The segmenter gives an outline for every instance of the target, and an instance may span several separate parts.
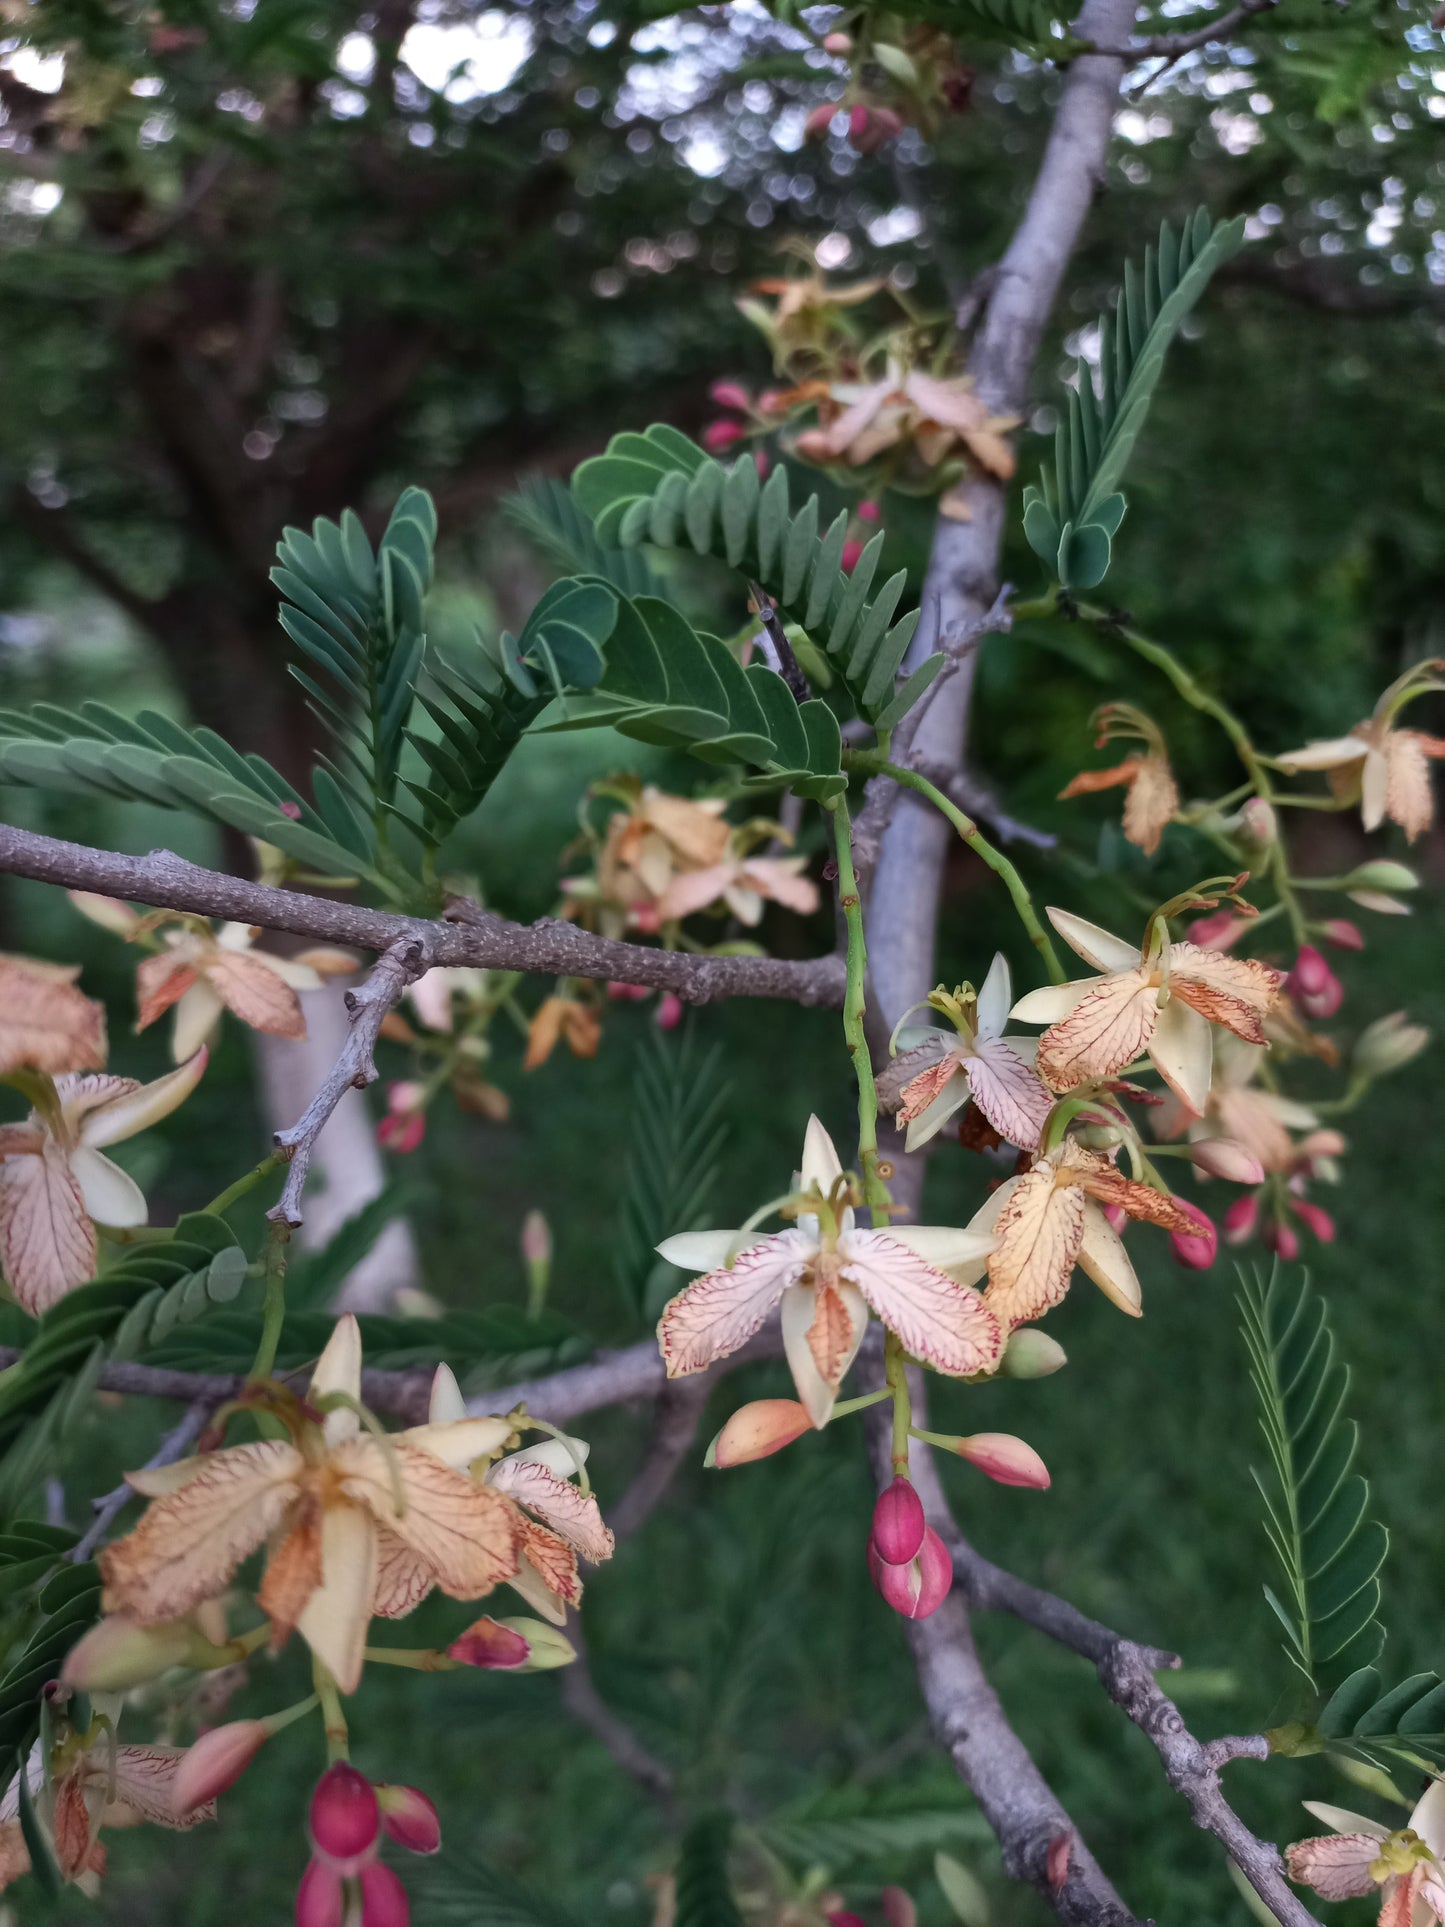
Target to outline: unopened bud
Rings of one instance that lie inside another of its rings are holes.
[[[813,1427],[805,1406],[795,1400],[771,1399],[753,1402],[737,1409],[709,1446],[705,1459],[706,1466],[724,1469],[768,1457],[787,1446]]]
[[[154,1626],[140,1626],[126,1616],[117,1614],[103,1618],[68,1652],[60,1672],[63,1683],[80,1692],[122,1692],[152,1680],[170,1668],[190,1664],[199,1647],[208,1646],[188,1621],[176,1621]]]
[[[708,392],[711,399],[718,406],[744,413],[750,409],[750,398],[747,390],[733,380],[716,380],[710,386]]]
[[[1254,1234],[1259,1214],[1259,1199],[1257,1195],[1251,1194],[1236,1199],[1226,1210],[1223,1220],[1223,1233],[1226,1244],[1237,1245],[1246,1242]]]
[[[844,543],[840,557],[839,566],[842,573],[851,575],[861,558],[864,544],[856,538],[849,537]]]
[[[890,1886],[881,1891],[880,1900],[885,1927],[917,1927],[917,1909],[911,1897],[900,1887]]]
[[[681,1023],[684,1013],[684,1008],[680,998],[674,992],[665,992],[659,999],[654,1019],[658,1028],[666,1031],[674,1029]]]
[[[1205,1270],[1212,1266],[1217,1256],[1218,1234],[1212,1219],[1191,1201],[1176,1197],[1173,1202],[1200,1228],[1192,1234],[1175,1231],[1170,1234],[1172,1254],[1177,1262],[1186,1269]]]
[[[1418,878],[1408,866],[1395,860],[1376,859],[1359,866],[1342,880],[1342,888],[1352,892],[1358,890],[1373,891],[1410,892],[1419,887]]]
[[[1001,1376],[1017,1379],[1035,1379],[1051,1375],[1067,1364],[1067,1354],[1057,1340],[1037,1327],[1026,1326],[1015,1329],[1008,1338],[998,1370]]]
[[[1275,843],[1278,833],[1278,823],[1276,813],[1271,804],[1261,798],[1250,798],[1240,811],[1240,827],[1242,835],[1251,843],[1261,848]]]
[[[1295,1214],[1299,1219],[1321,1243],[1332,1243],[1337,1235],[1334,1220],[1326,1210],[1307,1199],[1295,1198],[1290,1201]]]
[[[1225,1138],[1211,1138],[1193,1141],[1189,1147],[1191,1162],[1200,1174],[1243,1185],[1255,1186],[1263,1182],[1265,1174],[1261,1161],[1236,1140]]]
[[[376,1794],[371,1782],[347,1762],[336,1762],[324,1773],[312,1794],[309,1811],[309,1827],[315,1855],[345,1877],[355,1873],[373,1856],[379,1835],[380,1817]]]
[[[1358,951],[1365,949],[1365,938],[1355,923],[1344,917],[1325,920],[1319,927],[1322,935],[1336,948]]]
[[[821,142],[827,138],[838,110],[836,103],[829,102],[821,104],[810,111],[805,121],[804,138],[809,142]],[[759,404],[766,409],[767,396]]]
[[[832,459],[832,448],[827,434],[822,430],[808,429],[797,435],[794,445],[794,452],[803,460],[825,463]]]
[[[1377,914],[1408,916],[1412,914],[1411,909],[1396,896],[1387,893],[1369,889],[1351,889],[1348,894],[1352,902]]]
[[[866,1923],[855,1913],[848,1911],[830,1911],[824,1917],[829,1927],[866,1927]]]
[[[345,1895],[341,1877],[328,1863],[313,1858],[308,1864],[298,1888],[296,1902],[296,1927],[342,1927],[345,1909]]]
[[[394,1869],[377,1860],[363,1869],[361,1875],[362,1911],[362,1927],[410,1927],[410,1907],[405,1889]]]
[[[868,1549],[868,1566],[874,1585],[886,1602],[904,1617],[917,1619],[928,1616],[942,1604],[951,1587],[953,1575],[952,1560],[946,1548],[931,1527],[926,1529],[918,1556],[905,1566],[891,1565],[883,1559],[870,1539]]]
[[[476,1621],[446,1649],[446,1656],[459,1664],[489,1670],[551,1670],[571,1663],[576,1657],[575,1649],[561,1632],[541,1621],[521,1616],[500,1620],[485,1615]]]
[[[1265,1225],[1261,1233],[1262,1242],[1284,1260],[1291,1262],[1298,1258],[1300,1249],[1299,1237],[1293,1228],[1285,1224],[1271,1221]]]
[[[881,517],[881,511],[878,501],[871,499],[866,499],[859,502],[855,512],[859,520],[868,523],[877,523]]]
[[[173,1806],[179,1816],[211,1801],[235,1783],[270,1735],[270,1728],[263,1720],[244,1720],[225,1724],[204,1732],[186,1752],[177,1766],[172,1791]]]
[[[530,1266],[546,1266],[550,1264],[552,1253],[552,1239],[548,1222],[544,1214],[537,1208],[528,1211],[524,1220],[521,1235],[521,1249],[524,1260]]]
[[[702,445],[711,453],[721,453],[743,438],[747,431],[744,423],[719,417],[704,426],[701,436]]]
[[[1015,1435],[989,1432],[958,1438],[953,1447],[959,1456],[972,1464],[997,1483],[1043,1490],[1050,1487],[1051,1477],[1043,1460],[1034,1448]]]
[[[1228,909],[1222,909],[1192,922],[1186,929],[1186,939],[1200,947],[1222,952],[1231,949],[1247,926],[1245,922]]]
[[[905,1566],[919,1555],[927,1528],[923,1505],[908,1477],[899,1475],[878,1496],[872,1520],[871,1543],[880,1559],[893,1566]]]
[[[439,1817],[435,1806],[429,1797],[414,1787],[377,1783],[375,1790],[383,1828],[389,1837],[410,1852],[425,1855],[437,1853],[441,1843]]]
[[[1100,1151],[1110,1151],[1122,1143],[1125,1135],[1124,1126],[1113,1122],[1089,1122],[1081,1125],[1074,1134],[1077,1142],[1085,1148]]]
[[[848,126],[848,138],[853,145],[861,150],[864,142],[868,139],[871,119],[869,108],[859,102],[850,110]]]
[[[1356,1076],[1371,1079],[1386,1075],[1407,1065],[1428,1046],[1431,1034],[1425,1027],[1409,1022],[1402,1010],[1377,1019],[1362,1032],[1354,1048],[1352,1067]]]
[[[851,53],[853,46],[852,37],[844,31],[833,31],[824,36],[823,43],[824,50],[832,54],[841,56]]]
[[[1317,1019],[1332,1017],[1340,1008],[1344,997],[1344,987],[1321,953],[1314,946],[1306,944],[1301,946],[1293,969],[1286,980],[1286,988],[1292,1000],[1307,1016]]]

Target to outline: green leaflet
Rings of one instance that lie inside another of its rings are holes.
[[[317,802],[333,833],[349,847],[358,840],[368,855],[374,848],[375,826],[394,801],[405,731],[424,648],[424,601],[432,580],[437,521],[434,504],[426,491],[413,487],[403,491],[374,553],[356,512],[347,508],[337,523],[318,517],[309,533],[290,527],[283,532],[271,578],[284,599],[278,618],[304,660],[291,671],[307,692],[309,705],[334,738],[339,759],[316,784]]]
[[[423,807],[425,832],[437,841],[482,802],[526,730],[564,689],[592,689],[603,673],[603,652],[616,623],[619,593],[599,576],[586,576],[555,582],[536,605],[519,639],[503,634],[493,655],[480,645],[431,669],[431,686],[419,699],[435,727],[435,735],[414,728],[407,737],[428,767],[425,782],[404,781]]]
[[[1292,1286],[1277,1265],[1267,1285],[1258,1273],[1240,1272],[1242,1325],[1272,1476],[1254,1474],[1265,1504],[1265,1530],[1281,1567],[1282,1596],[1266,1585],[1264,1593],[1285,1631],[1285,1653],[1309,1686],[1325,1693],[1374,1659],[1384,1638],[1377,1616],[1380,1599],[1378,1574],[1389,1544],[1384,1528],[1366,1517],[1367,1482],[1352,1470],[1359,1433],[1343,1413],[1350,1372],[1338,1359],[1324,1304],[1304,1278]]]
[[[664,594],[663,586],[641,552],[603,547],[592,523],[578,506],[568,485],[553,478],[534,479],[501,504],[503,511],[535,544],[571,574],[598,576],[626,595]]]
[[[136,1246],[99,1279],[66,1295],[39,1320],[21,1358],[0,1376],[0,1441],[8,1441],[45,1402],[69,1391],[72,1379],[90,1365],[100,1347],[102,1356],[128,1360],[153,1347],[175,1329],[235,1300],[247,1280],[247,1260],[224,1219],[199,1213],[180,1219],[173,1240]]]
[[[727,1857],[733,1822],[728,1814],[716,1813],[702,1816],[689,1826],[682,1843],[676,1873],[675,1927],[743,1927],[743,1918],[728,1882]]]
[[[370,867],[370,846],[354,839],[339,841],[325,817],[258,756],[242,756],[208,729],[190,730],[151,710],[129,719],[99,703],[87,702],[74,711],[43,703],[27,713],[0,709],[0,780],[69,793],[96,793],[132,800],[143,800],[206,818],[265,840],[308,867],[341,877]]]
[[[761,664],[743,670],[723,643],[694,629],[672,604],[656,597],[619,598],[616,603],[616,620],[606,644],[606,667],[591,694],[564,694],[541,726],[547,733],[610,726],[639,741],[690,751],[707,762],[748,764],[757,772],[748,785],[773,788],[785,783],[801,795],[825,802],[847,788],[841,769],[841,738],[837,718],[825,702],[815,698],[799,706],[781,677]]]
[[[99,1615],[101,1586],[98,1570],[93,1563],[63,1566],[40,1592],[37,1603],[39,1618],[29,1639],[0,1680],[0,1757],[27,1756],[40,1727],[40,1692],[58,1674],[65,1655]]]
[[[709,1205],[730,1133],[724,1116],[731,1088],[722,1074],[722,1045],[700,1050],[691,1025],[672,1037],[653,1029],[639,1050],[628,1111],[631,1121],[631,1149],[621,1207],[613,1270],[630,1313],[645,1323],[654,1320],[672,1291],[680,1288],[679,1273],[656,1255],[656,1244],[674,1233],[705,1229],[711,1221]]]
[[[764,486],[749,455],[726,470],[674,430],[655,425],[644,433],[615,436],[604,454],[582,464],[573,476],[573,497],[595,521],[598,542],[632,549],[646,542],[660,548],[685,547],[714,556],[757,580],[776,598],[785,616],[807,630],[847,688],[861,716],[873,723],[893,703],[896,675],[919,618],[916,611],[892,622],[906,583],[906,572],[897,572],[869,602],[882,546],[880,538],[869,543],[851,576],[839,570],[848,517],[842,512],[820,536],[817,498],[811,496],[795,514],[790,509],[788,471],[777,467]]]
[[[1113,540],[1127,507],[1118,487],[1142,426],[1170,344],[1217,267],[1236,252],[1243,241],[1244,218],[1216,225],[1202,208],[1175,234],[1165,223],[1156,246],[1146,249],[1142,271],[1129,262],[1113,315],[1100,318],[1100,395],[1095,394],[1093,369],[1082,359],[1056,437],[1054,473],[1024,491],[1024,531],[1031,546],[1066,589],[1086,590],[1097,586],[1109,569]]]

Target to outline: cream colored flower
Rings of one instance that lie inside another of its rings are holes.
[[[905,1052],[929,1047],[940,1054],[902,1088],[897,1122],[907,1127],[906,1148],[910,1153],[929,1140],[972,1098],[984,1118],[1008,1142],[1026,1150],[1035,1148],[1054,1099],[1033,1068],[1038,1039],[1003,1037],[1013,999],[1009,966],[1002,953],[996,953],[982,987],[975,995],[970,984],[952,994],[936,990],[927,1005],[953,1019],[952,1027],[902,1024],[895,1033],[894,1045]]]
[[[135,1181],[99,1148],[124,1140],[168,1115],[191,1093],[205,1068],[208,1053],[202,1048],[185,1064],[148,1085],[113,1075],[65,1076],[39,1080],[37,1105],[23,1124],[0,1127],[0,1254],[6,1276],[20,1304],[35,1317],[94,1275],[96,1256],[95,1223],[126,1229],[147,1223],[147,1202]]]
[[[1316,741],[1277,757],[1278,765],[1288,773],[1317,770],[1328,772],[1332,786],[1344,797],[1359,796],[1363,826],[1373,831],[1388,817],[1402,828],[1411,842],[1432,824],[1434,812],[1429,761],[1445,757],[1445,740],[1419,731],[1395,727],[1395,717],[1414,696],[1445,687],[1445,661],[1434,659],[1415,665],[1383,693],[1372,716],[1343,737]]]
[[[1000,1355],[1003,1340],[996,1318],[976,1292],[958,1285],[945,1269],[986,1254],[993,1240],[970,1231],[930,1227],[859,1229],[835,1147],[817,1119],[809,1119],[800,1174],[795,1183],[803,1204],[794,1228],[756,1238],[746,1231],[689,1233],[668,1238],[657,1248],[665,1260],[704,1274],[669,1302],[658,1325],[659,1342],[669,1378],[697,1372],[742,1346],[780,1304],[784,1347],[800,1398],[816,1428],[827,1423],[842,1380],[862,1341],[870,1306],[915,1358],[949,1375],[992,1371]]]
[[[948,1267],[952,1276],[969,1285],[988,1272],[989,1283],[983,1299],[1005,1331],[1040,1317],[1065,1297],[1077,1263],[1118,1308],[1135,1317],[1142,1314],[1142,1294],[1134,1267],[1102,1207],[1115,1205],[1134,1218],[1186,1236],[1197,1234],[1199,1226],[1171,1196],[1122,1174],[1108,1158],[1068,1138],[1037,1159],[1029,1171],[1004,1182],[975,1215],[967,1229],[993,1245],[986,1259]]]
[[[265,1542],[271,1550],[257,1601],[270,1620],[275,1648],[296,1629],[346,1693],[360,1682],[367,1628],[374,1613],[391,1611],[392,1574],[405,1566],[411,1605],[433,1585],[458,1600],[480,1598],[517,1571],[519,1538],[510,1506],[466,1475],[471,1462],[503,1445],[513,1429],[505,1419],[486,1418],[420,1426],[380,1439],[363,1429],[355,1406],[361,1387],[361,1340],[354,1316],[341,1318],[313,1374],[306,1405],[325,1414],[319,1424],[303,1408],[277,1407],[293,1436],[222,1449],[161,1469],[128,1474],[129,1484],[153,1501],[136,1530],[101,1553],[105,1607],[147,1626],[179,1618],[226,1588],[241,1561]]]
[[[817,884],[802,874],[809,860],[805,857],[773,857],[738,854],[705,868],[676,875],[658,900],[657,909],[662,922],[679,920],[721,900],[744,925],[755,926],[762,918],[764,900],[773,900],[800,914],[808,915],[817,909],[819,898]]]
[[[521,1562],[507,1583],[551,1623],[565,1624],[567,1608],[580,1605],[582,1594],[578,1556],[597,1564],[610,1558],[615,1548],[614,1536],[604,1523],[596,1498],[573,1483],[590,1453],[586,1441],[565,1435],[510,1453],[490,1464],[479,1474],[488,1488],[505,1496],[515,1509],[520,1539]],[[433,1380],[429,1416],[433,1424],[454,1422],[466,1416],[466,1406],[450,1368],[441,1365]]]
[[[1047,913],[1058,934],[1102,976],[1032,991],[1013,1006],[1012,1017],[1049,1026],[1039,1044],[1037,1066],[1045,1081],[1058,1093],[1113,1075],[1145,1053],[1173,1092],[1195,1112],[1203,1112],[1210,1086],[1214,1025],[1224,1027],[1254,1046],[1265,1044],[1263,1021],[1279,994],[1284,973],[1256,960],[1238,958],[1186,942],[1171,943],[1145,957],[1139,948],[1072,914],[1052,908]]]
[[[1445,1785],[1433,1779],[1403,1828],[1392,1831],[1369,1818],[1324,1803],[1304,1802],[1306,1809],[1332,1829],[1331,1833],[1296,1843],[1287,1849],[1286,1860],[1289,1877],[1330,1901],[1381,1894],[1379,1927],[1430,1927],[1445,1920]]]

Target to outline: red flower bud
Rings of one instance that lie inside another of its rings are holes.
[[[851,574],[856,567],[863,552],[863,543],[855,538],[848,538],[844,543],[840,558],[840,567],[843,573]]]
[[[923,1505],[907,1476],[896,1476],[891,1483],[878,1497],[873,1516],[870,1542],[881,1560],[893,1566],[905,1566],[919,1555],[927,1528]]]
[[[876,144],[881,145],[898,137],[902,133],[903,123],[901,116],[893,110],[888,108],[875,109],[873,120],[873,130]]]
[[[1229,910],[1223,909],[1192,922],[1186,929],[1186,936],[1189,941],[1201,947],[1221,951],[1229,951],[1247,926]]]
[[[701,439],[705,449],[714,454],[723,452],[745,436],[746,429],[743,423],[734,420],[719,418],[708,423],[703,429]]]
[[[1258,1195],[1253,1193],[1236,1199],[1227,1209],[1223,1219],[1225,1242],[1232,1245],[1244,1243],[1252,1236],[1255,1230],[1260,1208]]]
[[[860,103],[852,108],[849,115],[848,130],[848,139],[859,148],[868,135],[871,116],[868,108]]]
[[[805,122],[804,139],[810,142],[821,142],[827,138],[838,110],[836,102],[828,102],[819,105],[810,111]]]
[[[1340,1008],[1344,995],[1343,986],[1319,951],[1311,945],[1302,945],[1294,967],[1287,980],[1286,987],[1292,999],[1308,1017],[1319,1019],[1333,1016]]]
[[[1299,1239],[1292,1227],[1281,1223],[1271,1222],[1266,1224],[1261,1234],[1263,1243],[1285,1261],[1292,1261],[1298,1258],[1300,1249]]]
[[[362,1902],[361,1927],[410,1927],[410,1907],[405,1888],[395,1871],[379,1860],[363,1869],[361,1876]]]
[[[510,1670],[524,1666],[530,1654],[530,1644],[523,1635],[490,1617],[482,1617],[447,1648],[447,1657],[463,1665],[489,1670]]]
[[[1345,918],[1335,918],[1327,921],[1321,926],[1322,934],[1335,948],[1359,951],[1365,949],[1365,940],[1357,925]]]
[[[244,1720],[224,1724],[201,1735],[180,1760],[173,1783],[172,1798],[177,1813],[184,1814],[210,1801],[235,1783],[270,1734],[264,1721]]]
[[[618,981],[608,981],[607,992],[609,998],[614,1001],[644,1001],[650,994],[650,989],[646,986]]]
[[[734,380],[715,380],[710,386],[708,392],[712,401],[720,407],[746,413],[751,405],[749,392]]]
[[[380,1832],[380,1816],[375,1790],[368,1779],[348,1763],[339,1762],[330,1767],[318,1783],[310,1802],[309,1823],[314,1852],[342,1874],[354,1873],[373,1856]]]
[[[753,453],[754,465],[760,480],[766,480],[771,470],[771,461],[766,451],[758,447]]]
[[[309,1862],[298,1887],[296,1903],[296,1927],[342,1927],[344,1907],[344,1892],[341,1876],[328,1864],[314,1858]]]
[[[1321,1207],[1306,1199],[1291,1199],[1294,1213],[1321,1243],[1332,1243],[1336,1235],[1336,1226],[1330,1214]]]
[[[657,1027],[665,1031],[675,1029],[682,1020],[684,1012],[681,1000],[675,993],[665,992],[659,1000],[654,1019]]]
[[[441,1843],[439,1817],[435,1806],[429,1797],[414,1787],[378,1783],[375,1790],[383,1828],[389,1837],[410,1852],[425,1855],[437,1853]]]
[[[1201,1228],[1197,1234],[1171,1232],[1170,1241],[1174,1259],[1186,1269],[1203,1270],[1212,1267],[1217,1255],[1218,1235],[1214,1222],[1198,1207],[1189,1201],[1176,1197],[1174,1203]]]
[[[867,499],[858,504],[855,512],[859,520],[869,523],[878,522],[881,518],[881,511],[879,505],[875,500]]]
[[[834,1911],[824,1915],[829,1927],[866,1927],[866,1923],[857,1914],[850,1911]]]
[[[870,1537],[868,1551],[870,1577],[880,1594],[891,1607],[905,1617],[920,1618],[928,1616],[942,1604],[951,1587],[953,1574],[951,1557],[932,1528],[926,1528],[918,1557],[904,1566],[891,1565],[882,1558]]]
[[[661,920],[655,905],[641,904],[632,907],[629,912],[630,922],[639,933],[646,935],[656,934],[660,927]]]

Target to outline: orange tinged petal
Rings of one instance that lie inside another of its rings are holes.
[[[270,1557],[256,1602],[271,1623],[271,1649],[278,1652],[294,1629],[312,1595],[322,1582],[321,1506],[313,1495],[306,1495],[287,1534]]]
[[[1410,730],[1390,730],[1385,733],[1380,746],[1385,764],[1385,810],[1389,817],[1403,828],[1408,840],[1412,842],[1433,822],[1434,806],[1428,757],[1439,752],[1426,747],[1432,740]]]
[[[1076,1184],[1058,1185],[1053,1167],[1045,1162],[1026,1174],[1015,1187],[995,1224],[999,1242],[989,1259],[989,1284],[984,1301],[1005,1328],[1034,1320],[1060,1302],[1066,1294],[1083,1235],[1087,1194]]]
[[[1078,1181],[1089,1195],[1103,1203],[1120,1206],[1131,1217],[1186,1235],[1197,1235],[1198,1225],[1174,1198],[1124,1174],[1106,1157],[1067,1140],[1063,1148],[1062,1167],[1079,1171]]]
[[[432,1589],[433,1582],[429,1568],[394,1534],[378,1524],[377,1531],[378,1556],[375,1587],[371,1608],[374,1615],[385,1618],[397,1618],[410,1613]]]
[[[1123,812],[1123,828],[1126,838],[1150,856],[1157,851],[1165,828],[1173,818],[1179,806],[1179,793],[1168,762],[1160,756],[1147,756],[1140,759],[1138,774],[1130,789]]]
[[[909,1123],[922,1114],[959,1072],[959,1060],[956,1053],[951,1052],[938,1062],[926,1068],[903,1087],[897,1121],[900,1127]]]
[[[250,1027],[264,1033],[290,1038],[304,1038],[307,1028],[297,992],[257,955],[218,947],[206,955],[201,967],[216,994],[230,1011]]]
[[[1205,949],[1185,941],[1170,946],[1169,961],[1171,991],[1207,1019],[1228,1029],[1249,1043],[1261,1045],[1265,1042],[1263,1020],[1277,1000],[1284,981],[1284,973],[1260,961]]]
[[[549,996],[539,1007],[532,1019],[523,1064],[524,1070],[533,1070],[547,1061],[560,1038],[566,1000]]]
[[[1111,1075],[1133,1061],[1147,1047],[1157,1020],[1157,989],[1148,982],[1148,973],[1142,968],[1102,978],[1097,986],[1085,994],[1068,1017],[1050,1026],[1040,1041],[1037,1063],[1040,1074],[1054,1091],[1066,1092],[1091,1079]]]
[[[52,1826],[56,1861],[63,1878],[72,1882],[89,1866],[93,1841],[91,1819],[85,1800],[81,1773],[70,1773],[56,1787]]]
[[[1124,759],[1122,763],[1102,769],[1080,771],[1058,794],[1058,800],[1069,800],[1080,795],[1097,793],[1111,788],[1132,785],[1139,775],[1142,758],[1135,756]]]
[[[574,1607],[580,1603],[582,1590],[576,1553],[561,1537],[535,1521],[523,1519],[521,1534],[521,1554],[549,1591]]]
[[[144,1030],[176,1003],[197,980],[197,972],[193,964],[183,956],[170,951],[147,957],[138,965],[136,977],[137,1005],[136,1031]]]
[[[469,1600],[483,1595],[516,1570],[519,1550],[515,1512],[501,1495],[394,1437],[384,1447],[368,1436],[347,1442],[332,1453],[332,1466],[347,1497],[366,1508],[381,1527],[400,1540],[430,1570],[435,1584],[451,1596]],[[392,1474],[400,1481],[403,1509],[398,1513]]]
[[[95,1234],[78,1184],[62,1149],[47,1136],[39,1155],[8,1156],[0,1167],[0,1259],[18,1302],[36,1318],[94,1274],[96,1251]]]
[[[178,1618],[225,1589],[240,1562],[275,1531],[295,1502],[302,1463],[295,1447],[284,1441],[263,1441],[210,1454],[205,1469],[170,1496],[154,1501],[135,1530],[100,1553],[106,1611],[124,1611],[143,1625]]]
[[[825,1284],[816,1289],[814,1317],[807,1331],[807,1341],[820,1377],[830,1386],[838,1385],[853,1352],[853,1320],[841,1295],[833,1286]]]
[[[596,1498],[545,1465],[522,1455],[501,1460],[491,1471],[487,1483],[531,1510],[577,1551],[594,1563],[608,1559],[616,1547],[614,1536],[604,1523]]]
[[[0,958],[0,1075],[27,1067],[53,1076],[100,1067],[106,1060],[105,1009],[50,968],[15,958]]]

